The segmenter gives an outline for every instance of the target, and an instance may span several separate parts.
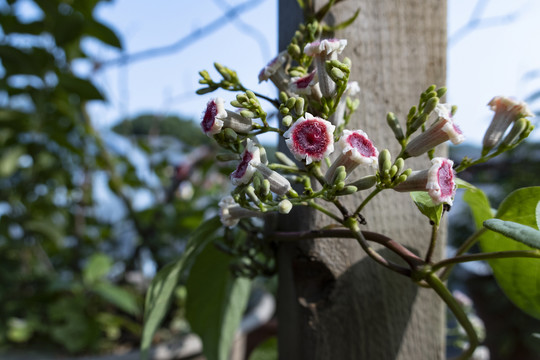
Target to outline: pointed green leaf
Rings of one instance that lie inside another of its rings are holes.
[[[250,288],[250,280],[246,278],[235,278],[230,271],[232,257],[210,245],[206,247],[197,259],[191,270],[187,283],[187,292],[186,313],[187,319],[193,331],[199,335],[203,342],[203,352],[207,360],[225,360],[229,358],[230,350],[248,300]]]
[[[71,74],[63,73],[58,75],[59,81],[59,85],[69,92],[79,95],[81,99],[88,100],[104,100],[104,98],[100,91],[97,89],[91,81],[77,77]]]
[[[335,31],[344,29],[353,23],[359,15],[360,9],[358,9],[350,18],[334,26],[326,26],[328,25],[323,26],[324,31],[331,32],[335,32]]]
[[[493,270],[496,280],[509,299],[529,315],[540,319],[540,260],[527,258],[502,259],[490,260],[489,263]],[[497,219],[518,223],[532,228],[536,228],[536,210],[540,197],[540,187],[529,187],[517,190],[508,195],[501,204],[496,214]],[[490,252],[520,250],[531,250],[530,247],[498,233],[489,231],[480,236],[481,251]]]
[[[122,47],[121,41],[113,30],[105,25],[95,20],[90,20],[92,21],[87,22],[86,27],[87,25],[86,32],[87,34],[96,38],[108,45],[121,49]]]
[[[411,192],[410,194],[415,204],[419,208],[420,212],[430,219],[434,224],[439,225],[442,216],[443,204],[435,205],[433,201],[427,192]]]
[[[510,221],[505,221],[498,219],[489,219],[484,222],[484,226],[489,229],[493,231],[497,232],[509,238],[513,239],[531,247],[538,249],[540,249],[540,231],[537,230],[531,227],[514,222]]]
[[[154,335],[160,325],[168,310],[172,296],[177,285],[179,279],[184,270],[191,267],[196,257],[205,246],[213,240],[213,235],[221,226],[221,221],[217,216],[202,223],[192,235],[189,240],[183,255],[176,261],[164,267],[154,278],[147,292],[145,302],[144,325],[141,343],[141,357],[143,360],[148,358],[150,346]]]
[[[136,316],[140,314],[140,309],[136,299],[134,295],[128,291],[122,288],[107,282],[98,282],[92,289],[105,300],[109,302],[117,307],[122,310],[132,315]]]
[[[456,184],[458,188],[461,188],[473,190],[477,189],[475,186],[464,180],[460,178],[455,177],[454,179]]]
[[[99,253],[91,256],[86,265],[83,272],[83,280],[85,284],[91,284],[96,282],[104,277],[108,274],[113,264],[112,259],[108,256],[104,254]]]

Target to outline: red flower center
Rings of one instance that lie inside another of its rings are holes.
[[[211,100],[207,105],[207,106],[201,125],[203,129],[205,132],[209,132],[212,128],[214,124],[216,115],[217,115],[218,111],[217,104],[215,100]]]
[[[445,198],[453,196],[455,184],[454,183],[454,175],[452,167],[448,161],[445,161],[441,166],[438,171],[438,182],[440,187],[441,193],[441,197]]]
[[[358,151],[362,156],[367,157],[376,156],[376,150],[371,141],[365,137],[360,134],[356,133],[352,133],[352,134],[348,136],[347,141],[350,145]]]
[[[326,125],[317,119],[310,119],[300,123],[296,126],[292,136],[295,150],[300,153],[305,154],[319,160],[323,158],[326,150],[330,142],[330,140]]]
[[[238,164],[237,169],[231,175],[235,178],[239,178],[243,177],[245,173],[250,161],[252,160],[253,156],[250,152],[246,151],[245,151],[242,158],[241,162]]]

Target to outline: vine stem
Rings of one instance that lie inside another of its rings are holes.
[[[485,253],[473,254],[468,254],[451,258],[446,259],[439,262],[433,265],[432,268],[435,271],[441,268],[452,266],[460,263],[474,261],[485,260],[489,260],[509,258],[515,257],[526,258],[540,258],[540,250],[516,250],[514,251],[506,251]],[[443,272],[444,275],[447,272]]]
[[[469,347],[456,359],[463,360],[468,359],[471,357],[479,343],[478,337],[474,328],[466,314],[457,301],[440,279],[435,273],[432,272],[426,275],[424,279],[446,304],[465,331],[469,339]]]
[[[330,217],[336,221],[340,223],[342,223],[342,219],[341,219],[325,208],[317,204],[313,201],[309,201],[307,202],[308,206],[309,206],[321,212]]]
[[[376,196],[376,195],[384,189],[378,187],[372,191],[362,202],[358,207],[354,213],[355,216],[359,214],[372,198]]]
[[[433,255],[433,253],[435,249],[437,238],[439,226],[433,223],[432,227],[432,231],[431,236],[430,245],[426,254],[425,260],[426,264],[430,262]]]

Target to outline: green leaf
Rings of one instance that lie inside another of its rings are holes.
[[[540,319],[540,260],[527,258],[492,259],[488,262],[492,268],[498,283],[509,299],[525,312],[532,316]],[[496,214],[497,219],[518,223],[532,228],[536,227],[536,210],[540,197],[540,187],[530,187],[517,190],[508,195],[506,199],[502,202]],[[481,251],[490,252],[520,250],[532,250],[528,246],[510,239],[503,235],[495,232],[487,232],[480,237]]]
[[[58,75],[59,81],[59,85],[69,92],[79,95],[81,99],[88,100],[104,100],[104,98],[100,91],[88,80],[77,77],[71,74],[62,73]]]
[[[224,360],[228,359],[232,344],[248,300],[250,289],[250,280],[246,278],[238,278],[233,276],[230,270],[232,257],[218,250],[213,246],[207,246],[199,256],[192,268],[186,285],[187,289],[186,316],[192,330],[200,336],[203,342],[203,352],[207,360]]]
[[[482,229],[484,221],[493,217],[493,215],[489,201],[487,197],[483,191],[477,188],[466,190],[463,196],[463,200],[468,204],[472,212],[475,223],[477,229]]]
[[[454,179],[456,184],[458,188],[463,188],[473,190],[477,189],[475,186],[460,178],[455,177]]]
[[[122,288],[106,282],[98,282],[92,289],[105,300],[116,306],[120,309],[132,315],[136,316],[140,314],[140,309],[136,299],[134,295],[128,291]]]
[[[435,225],[439,225],[442,216],[443,204],[435,205],[433,201],[427,192],[411,192],[410,194],[414,202],[422,214],[429,218]]]
[[[540,200],[537,205],[536,203],[536,227],[540,229]]]
[[[97,21],[94,20],[87,22],[86,34],[87,34],[99,40],[108,45],[121,49],[122,45],[120,40],[114,31],[105,25]]]
[[[8,177],[12,175],[16,171],[18,167],[18,161],[21,156],[26,152],[25,147],[21,146],[14,146],[5,150],[0,159],[0,177]]]
[[[498,219],[489,219],[484,222],[484,226],[489,229],[493,231],[497,232],[509,238],[513,239],[536,249],[540,249],[540,231],[537,230],[531,227],[514,222],[510,221],[505,221]]]
[[[83,271],[83,280],[85,284],[92,284],[100,280],[108,274],[113,264],[112,259],[108,256],[104,254],[99,253],[91,256]]]
[[[221,221],[217,216],[202,223],[192,235],[189,240],[184,253],[179,260],[164,267],[154,278],[147,292],[145,302],[144,325],[141,342],[141,357],[143,360],[148,358],[150,346],[154,335],[166,314],[181,274],[187,269],[191,267],[196,257],[205,246],[214,239],[212,236],[221,226]]]

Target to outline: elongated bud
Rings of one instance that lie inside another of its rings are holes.
[[[295,97],[291,97],[286,101],[285,105],[287,108],[292,109],[294,106],[296,102],[296,98]]]
[[[335,185],[344,181],[347,176],[347,172],[346,171],[345,166],[339,166],[336,170],[333,181],[331,182]]]
[[[291,210],[292,209],[293,205],[289,200],[285,199],[281,201],[280,201],[278,205],[278,209],[279,213],[284,214],[288,214]]]
[[[379,169],[382,174],[385,170],[389,170],[392,164],[391,163],[391,155],[388,149],[384,149],[384,150],[380,152],[378,160],[379,164]]]
[[[260,174],[256,173],[255,173],[252,180],[252,184],[254,188],[257,192],[260,192],[262,181],[263,180],[264,180]]]
[[[446,87],[442,87],[438,89],[437,88],[436,94],[437,92],[437,97],[439,98],[443,97],[446,93],[447,92],[447,88]]]
[[[285,103],[287,101],[288,97],[289,96],[285,93],[287,92],[281,91],[279,94],[279,99],[281,103]]]
[[[349,186],[353,186],[357,188],[357,191],[364,190],[368,189],[374,186],[377,182],[377,177],[374,175],[371,175],[363,177],[360,179],[347,185]]]
[[[416,131],[418,129],[426,122],[428,118],[428,114],[427,113],[423,113],[411,124],[410,131],[411,129],[411,133]]]
[[[529,127],[530,123],[531,122],[524,118],[521,118],[516,121],[515,122],[511,130],[510,131],[503,140],[501,144],[501,146],[507,147],[513,145],[520,137],[523,132]]]
[[[402,171],[404,167],[405,163],[403,158],[399,157],[395,162],[396,168],[397,166],[397,171],[398,173]]]
[[[286,115],[289,114],[290,110],[290,109],[285,106],[281,106],[280,108],[280,112],[282,115]]]
[[[229,128],[225,128],[223,131],[224,136],[227,141],[236,141],[237,139],[237,134],[233,129]]]
[[[295,44],[290,44],[287,49],[289,54],[293,57],[299,57],[301,54],[301,50],[299,46]]]
[[[245,118],[248,119],[254,118],[258,116],[253,112],[249,110],[242,110],[241,112],[240,110],[240,115]]]
[[[433,84],[431,85],[427,88],[425,92],[426,94],[431,92],[435,90],[436,88],[436,86],[437,85]]]
[[[353,194],[354,193],[358,191],[357,187],[349,185],[350,186],[346,186],[341,190],[337,192],[336,191],[336,195],[340,196]]]
[[[260,200],[255,193],[255,189],[253,186],[249,185],[246,189],[245,191],[248,196],[255,204],[259,204],[260,202]]]
[[[398,167],[396,165],[392,165],[389,171],[389,176],[392,178],[396,175],[398,171]]]
[[[261,183],[261,187],[260,191],[263,196],[267,196],[270,193],[271,189],[271,185],[269,180],[267,179],[263,179]]]
[[[345,188],[345,182],[343,181],[339,181],[341,182],[336,182],[334,185],[336,190],[339,191]]]
[[[248,98],[253,99],[255,99],[256,101],[257,98],[254,93],[250,90],[246,90],[246,92],[245,92]]]
[[[424,114],[430,114],[436,107],[439,103],[439,98],[435,96],[429,99],[426,104],[423,111]]]
[[[296,167],[296,163],[292,160],[285,154],[281,152],[277,151],[275,154],[276,157],[278,161],[285,165],[293,167]]]
[[[397,140],[400,141],[404,139],[404,134],[399,122],[394,113],[390,112],[387,115],[387,122],[389,126],[393,132]]]
[[[295,107],[295,111],[297,115],[303,115],[304,109],[304,105],[305,103],[304,98],[300,97],[296,99]]]
[[[337,81],[345,78],[345,73],[344,75],[343,71],[336,67],[333,67],[331,70],[330,74],[333,80]]]
[[[241,158],[242,157],[238,154],[232,153],[222,153],[216,155],[216,159],[219,161],[225,161],[240,160]]]

